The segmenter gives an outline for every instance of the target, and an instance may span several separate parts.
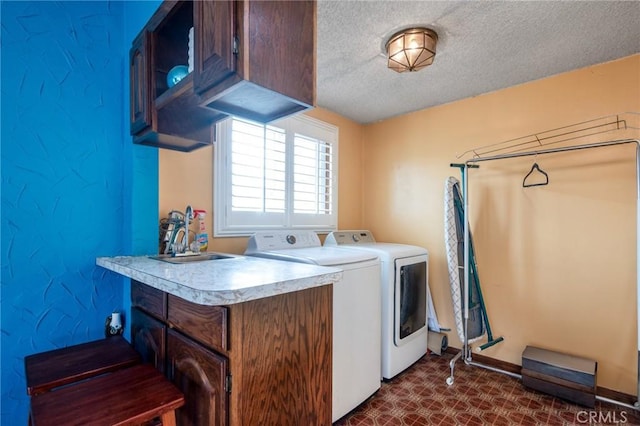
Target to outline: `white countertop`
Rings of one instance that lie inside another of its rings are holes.
[[[245,256],[235,256],[229,259],[202,261],[183,264],[174,264],[149,258],[148,256],[120,256],[116,257],[100,257],[96,259],[96,264],[107,269],[136,280],[155,288],[182,298],[188,301],[204,305],[227,305],[330,284],[342,280],[342,270],[338,268],[328,267]]]

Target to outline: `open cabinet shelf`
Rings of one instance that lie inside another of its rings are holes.
[[[232,115],[264,123],[272,121],[313,107],[315,103],[315,60],[316,4],[314,0],[292,2],[236,0],[232,1],[164,1],[131,45],[130,56],[131,94],[131,133],[136,143],[184,151],[188,151],[212,144],[212,128],[216,122]],[[167,82],[167,76],[172,68],[179,65],[188,66],[191,58],[194,70],[171,88]],[[193,27],[193,43],[190,58],[189,33]]]

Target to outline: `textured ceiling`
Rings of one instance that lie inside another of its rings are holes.
[[[318,0],[317,104],[360,123],[369,123],[433,106],[493,91],[575,69],[616,59],[640,52],[640,1],[352,1]],[[399,74],[387,69],[383,45],[393,33],[408,26],[425,26],[435,30],[439,37],[434,65],[417,72]]]

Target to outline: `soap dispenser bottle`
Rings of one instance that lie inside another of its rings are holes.
[[[208,236],[205,225],[206,211],[204,210],[194,210],[194,216],[198,219],[199,227],[198,233],[196,235],[196,241],[198,242],[200,251],[202,252],[206,252],[208,248]]]

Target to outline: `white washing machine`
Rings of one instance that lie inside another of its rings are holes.
[[[381,259],[382,317],[381,330],[381,374],[384,379],[391,379],[417,361],[427,352],[429,291],[428,284],[428,251],[424,248],[411,245],[388,243],[377,243],[370,231],[359,230],[355,231],[336,231],[329,234],[325,240],[324,247],[336,246],[354,251],[374,253]]]
[[[379,332],[381,323],[380,261],[375,253],[362,251],[358,252],[338,247],[323,247],[316,233],[312,231],[286,231],[260,232],[250,237],[245,255],[255,256],[287,261],[337,267],[343,269],[343,280],[333,284],[333,345],[332,368],[332,421],[335,422],[368,398],[380,388],[381,337]]]

